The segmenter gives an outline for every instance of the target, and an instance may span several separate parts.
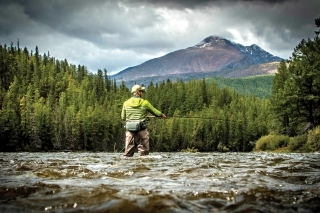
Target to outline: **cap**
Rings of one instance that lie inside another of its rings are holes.
[[[132,93],[140,91],[145,91],[145,87],[141,87],[140,85],[134,85],[131,90],[131,94]]]

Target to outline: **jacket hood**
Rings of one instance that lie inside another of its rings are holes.
[[[128,104],[132,107],[138,107],[142,104],[143,100],[142,98],[136,97],[131,97],[128,102],[130,103]]]

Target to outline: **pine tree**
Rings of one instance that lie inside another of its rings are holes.
[[[287,65],[285,61],[281,61],[276,74],[273,83],[271,100],[272,112],[273,110],[275,116],[274,117],[273,129],[277,132],[281,134],[289,134],[290,132],[289,114],[288,107],[286,102],[284,91],[285,84],[288,79],[290,75]]]
[[[17,151],[21,149],[19,145],[21,130],[20,126],[21,120],[20,113],[20,109],[19,104],[20,106],[19,88],[19,84],[18,80],[15,76],[12,83],[9,87],[9,89],[4,98],[3,106],[0,112],[1,130],[2,128],[0,137],[1,141],[1,151]]]
[[[307,40],[303,39],[295,48],[290,59],[288,70],[283,61],[278,69],[278,73],[275,77],[271,100],[275,110],[275,115],[281,119],[282,133],[286,129],[286,133],[289,135],[295,135],[300,133],[309,127],[314,127],[320,125],[320,39],[317,35],[313,40],[309,39]],[[319,26],[319,19],[316,19],[316,25]]]

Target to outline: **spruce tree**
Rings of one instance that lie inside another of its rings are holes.
[[[289,61],[289,67],[287,68],[283,61],[278,69],[278,74],[275,76],[271,99],[275,115],[279,117],[279,121],[283,121],[278,125],[281,125],[281,132],[291,135],[303,133],[306,129],[320,125],[320,39],[317,34],[313,40],[309,38],[308,40],[303,39],[295,48]],[[316,24],[319,28],[319,19],[316,19]]]

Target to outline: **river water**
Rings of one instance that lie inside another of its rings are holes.
[[[137,153],[131,158],[125,158],[119,153],[58,152],[50,153],[0,153],[1,172],[0,177],[0,212],[147,212],[175,212],[179,213],[198,212],[320,212],[320,154],[315,153],[303,154],[248,153],[152,153],[146,157],[140,157]]]

